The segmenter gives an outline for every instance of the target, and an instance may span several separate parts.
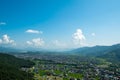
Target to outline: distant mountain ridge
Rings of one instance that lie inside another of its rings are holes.
[[[85,55],[92,56],[96,56],[103,55],[115,50],[120,50],[120,44],[114,44],[116,45],[108,46],[99,46],[89,47],[85,47],[72,50],[71,53]]]
[[[18,49],[17,49],[10,47],[0,47],[0,52],[15,52],[20,50]]]
[[[38,55],[42,54],[51,55],[69,55],[73,54],[71,55],[85,56],[92,57],[103,58],[109,61],[116,61],[114,62],[118,61],[116,62],[120,61],[120,44],[114,44],[116,45],[108,46],[98,46],[88,47],[84,47],[76,49],[70,51],[66,51],[60,52],[52,51],[40,50],[42,51],[30,50],[31,51],[28,50],[24,51],[26,50],[21,50],[12,48],[4,47],[0,47],[0,52],[1,52],[14,55],[16,54],[23,53],[31,55]]]
[[[28,53],[32,52],[41,53],[45,53],[54,54],[55,53],[60,54],[64,53],[65,54],[74,54],[78,55],[93,56],[97,56],[106,55],[107,54],[115,51],[115,52],[120,50],[120,44],[114,44],[116,45],[108,46],[100,46],[96,45],[98,46],[89,47],[85,47],[79,48],[69,51],[58,52],[54,51],[51,52],[51,51],[44,50],[40,49],[39,51],[32,49],[34,50],[25,50],[17,49],[9,47],[0,47],[0,52],[11,53],[17,53],[15,52],[20,53],[22,52],[23,53],[26,52],[26,53],[30,52]],[[117,53],[118,55],[118,52]]]
[[[105,53],[105,54],[98,56],[97,57],[106,59],[106,60],[114,62],[119,62],[120,60],[120,49],[116,48],[118,49],[115,49]]]

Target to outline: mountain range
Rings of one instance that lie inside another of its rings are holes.
[[[93,55],[91,56],[95,55],[93,56],[105,54],[111,51],[118,49],[120,49],[120,44],[114,44],[116,45],[108,46],[98,46],[88,47],[78,48],[71,51],[70,52],[72,53],[86,55],[90,55],[88,56]]]
[[[119,61],[120,59],[120,44],[114,44],[116,45],[106,46],[100,46],[86,47],[78,48],[73,50],[62,52],[55,52],[45,51],[41,50],[43,51],[38,51],[34,50],[31,52],[39,53],[37,54],[41,53],[45,54],[44,53],[50,54],[54,53],[52,54],[63,54],[61,53],[66,54],[73,54],[77,55],[90,56],[98,57],[107,58],[109,59],[112,58],[111,60],[113,60],[114,59]],[[9,47],[0,47],[0,52],[11,53],[22,53],[20,52],[24,53],[25,52],[29,53],[32,51],[26,50],[27,51],[24,50],[16,49]]]

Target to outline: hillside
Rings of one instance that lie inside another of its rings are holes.
[[[87,47],[79,48],[71,51],[71,53],[77,54],[80,55],[95,56],[98,56],[103,55],[110,52],[115,50],[119,50],[120,48],[120,44],[115,44],[117,45],[107,46],[101,46]]]
[[[34,76],[30,73],[24,72],[19,69],[22,67],[28,67],[26,68],[31,67],[35,64],[33,62],[21,59],[15,57],[11,55],[0,53],[0,80],[33,80],[32,76],[33,77]]]
[[[111,62],[119,62],[120,60],[120,49],[117,49],[113,50],[109,52],[108,52],[105,54],[98,56],[99,58],[103,58]]]

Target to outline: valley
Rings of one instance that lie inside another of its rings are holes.
[[[120,55],[120,45],[116,44],[118,45],[114,45],[105,47],[98,47],[82,48],[72,51],[57,52],[51,51],[36,51],[18,52],[12,52],[0,53],[0,63],[1,69],[0,71],[1,79],[6,78],[4,79],[7,80],[7,79],[18,80],[22,78],[25,78],[22,80],[120,80],[120,61],[119,63]],[[6,75],[10,75],[9,76],[5,78]],[[22,76],[18,76],[19,73]],[[5,72],[4,72],[3,70],[5,70]],[[2,74],[3,72],[5,73],[3,74]],[[16,74],[17,71],[18,74],[17,74]],[[13,79],[12,77],[13,75]],[[12,70],[9,70],[10,69]]]

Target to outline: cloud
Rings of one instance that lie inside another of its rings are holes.
[[[63,42],[59,40],[51,40],[53,41],[46,42],[45,46],[43,48],[51,50],[59,51],[68,49],[69,48],[67,44],[68,43]]]
[[[93,36],[97,35],[95,33],[91,33],[92,37]]]
[[[44,32],[36,30],[29,29],[25,31],[28,33],[32,33],[39,34],[39,33],[42,34]]]
[[[83,43],[86,39],[84,35],[83,34],[82,30],[81,29],[77,29],[75,33],[73,33],[72,38],[73,36],[73,41],[75,45],[83,45],[85,43]]]
[[[25,42],[29,45],[30,45],[34,44],[30,41]]]
[[[2,43],[2,39],[0,39],[0,45]]]
[[[53,40],[53,45],[56,47],[60,48],[64,48],[68,46],[64,43],[59,41],[60,40],[55,40],[54,42]]]
[[[14,40],[11,40],[9,36],[6,34],[4,35],[3,36],[1,40],[0,38],[0,44],[4,44],[2,45],[6,44],[10,44],[15,45],[16,44]]]
[[[4,22],[0,22],[0,25],[6,25],[6,23]]]
[[[40,38],[37,38],[33,39],[30,41],[25,42],[29,45],[37,47],[40,47],[44,45],[44,40]]]

